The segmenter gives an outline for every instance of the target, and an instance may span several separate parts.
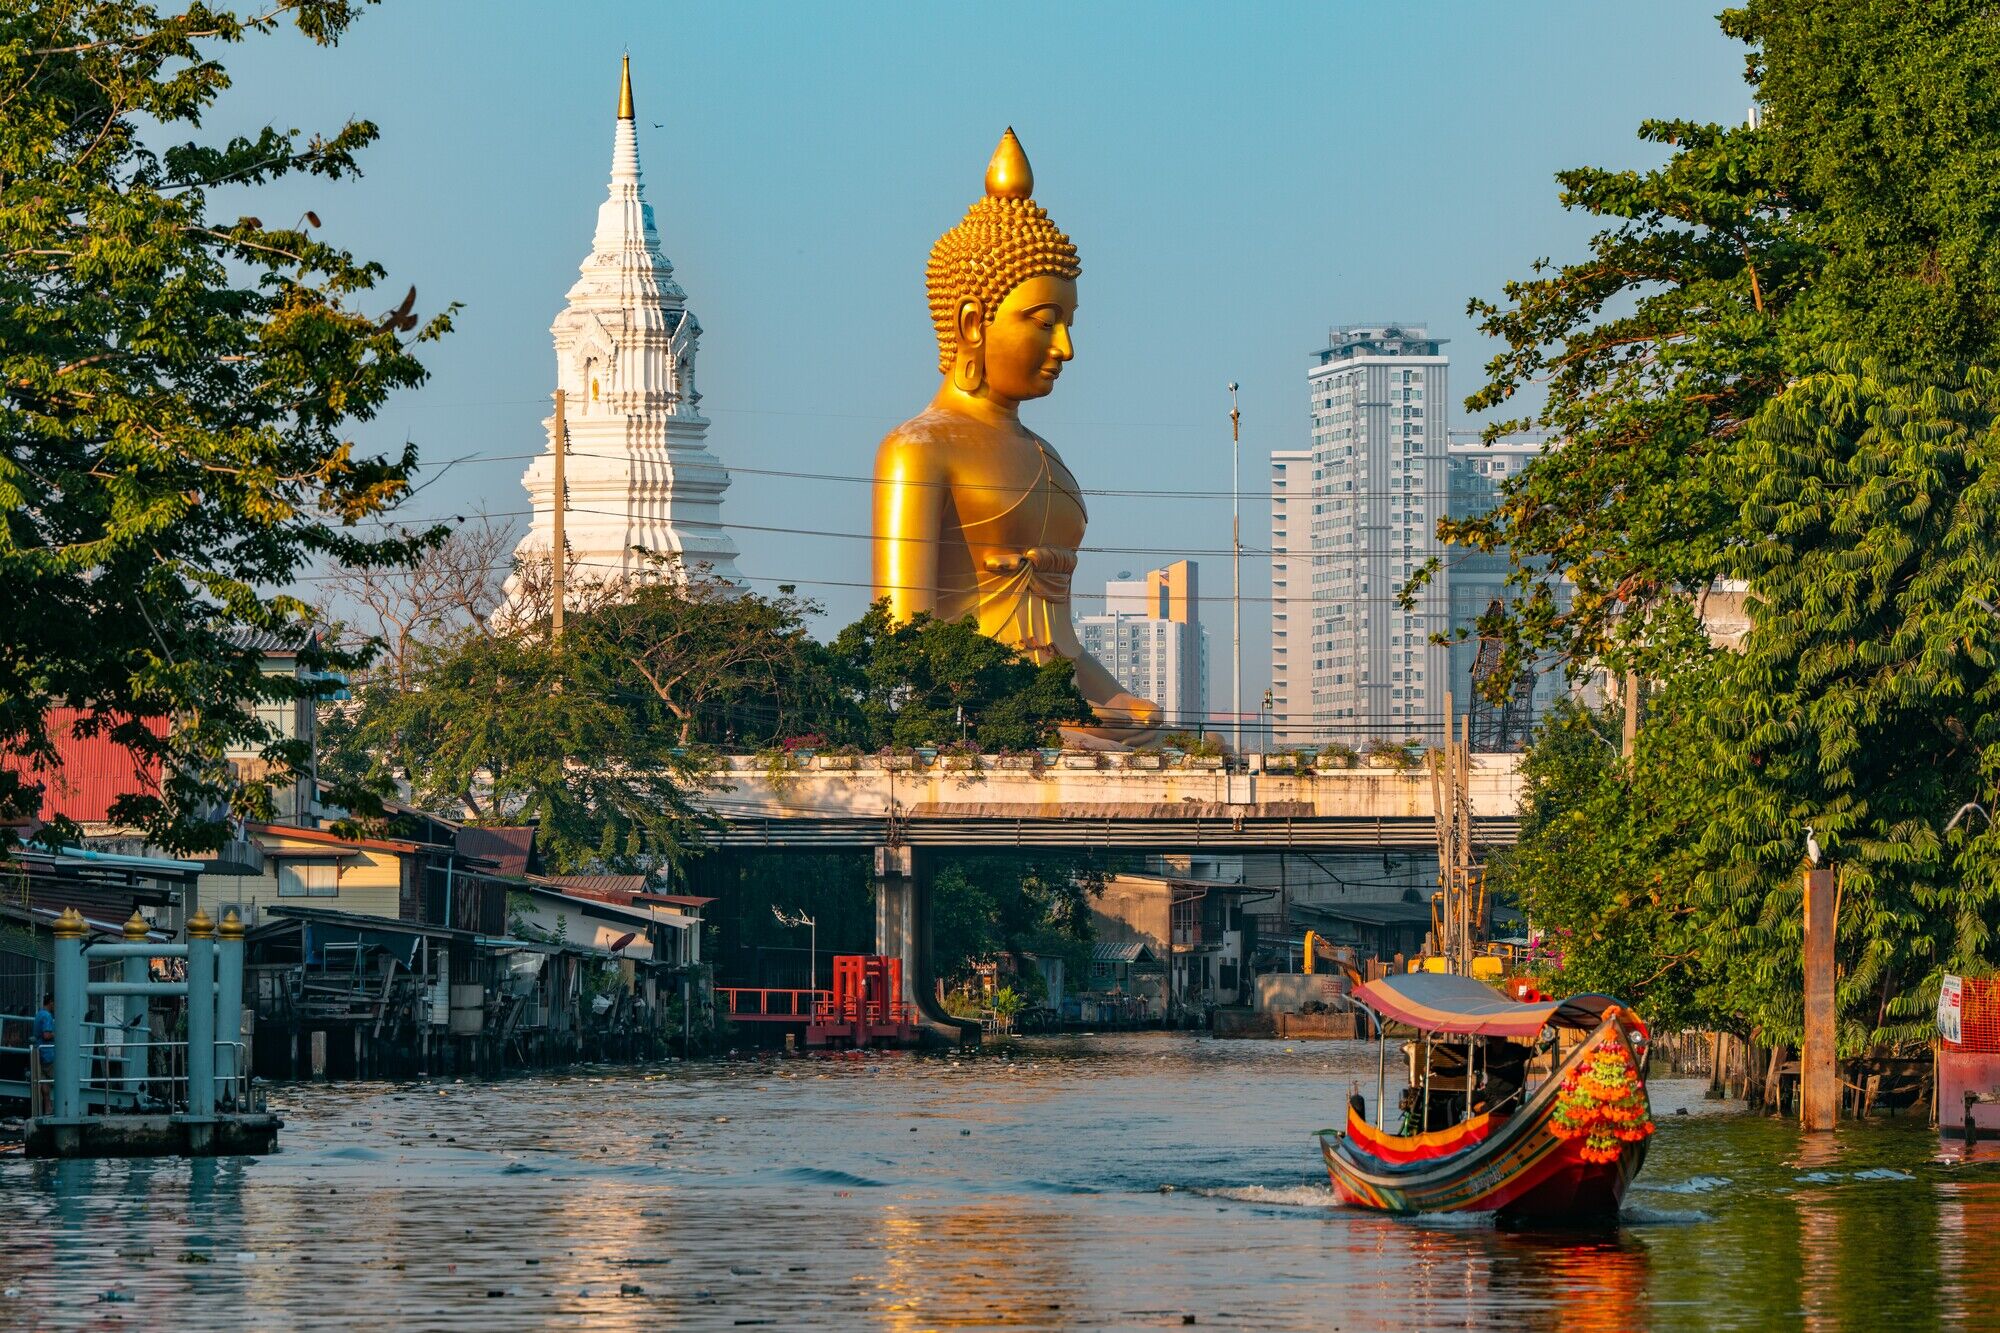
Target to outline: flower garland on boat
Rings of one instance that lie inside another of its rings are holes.
[[[1585,1162],[1609,1163],[1617,1159],[1625,1142],[1639,1142],[1654,1132],[1646,1091],[1624,1042],[1613,1040],[1600,1042],[1582,1068],[1566,1076],[1549,1126],[1562,1139],[1587,1136],[1580,1154]]]

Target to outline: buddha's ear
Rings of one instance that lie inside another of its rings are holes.
[[[967,298],[960,303],[957,315],[957,339],[959,347],[977,347],[983,344],[985,323],[983,303],[976,298]]]

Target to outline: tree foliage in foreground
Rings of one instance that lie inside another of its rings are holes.
[[[1811,825],[1840,877],[1843,1044],[1920,1036],[1942,972],[1983,972],[2000,962],[2000,834],[1967,801],[1992,811],[2000,786],[1994,715],[2000,569],[1995,488],[2000,269],[1992,220],[2000,214],[2000,92],[1991,81],[2000,35],[1983,6],[1961,2],[1919,7],[1869,0],[1832,10],[1798,0],[1760,0],[1723,16],[1726,29],[1747,42],[1764,117],[1758,128],[1651,127],[1676,152],[1656,173],[1571,173],[1568,199],[1623,221],[1594,240],[1591,258],[1508,289],[1509,306],[1480,308],[1509,347],[1473,405],[1492,405],[1545,378],[1550,398],[1539,419],[1566,439],[1513,483],[1493,518],[1447,532],[1476,546],[1507,542],[1523,562],[1503,631],[1518,648],[1641,670],[1658,688],[1632,760],[1563,767],[1570,723],[1551,723],[1536,745],[1550,778],[1537,797],[1570,812],[1532,833],[1515,858],[1525,896],[1583,935],[1573,966],[1776,1041],[1797,1041],[1804,831]],[[1753,627],[1737,653],[1705,642],[1697,610],[1719,578],[1746,585]],[[1561,576],[1578,583],[1575,611],[1564,615],[1548,589]]]
[[[203,3],[168,12],[129,0],[57,0],[8,6],[0,18],[0,501],[0,757],[0,821],[34,817],[42,806],[36,768],[55,759],[46,716],[56,706],[86,709],[83,730],[104,733],[165,770],[161,791],[122,797],[113,818],[139,825],[162,846],[194,850],[227,836],[205,813],[216,804],[259,815],[305,756],[255,718],[254,705],[316,688],[261,675],[262,640],[296,643],[309,670],[353,666],[355,655],[310,641],[304,602],[262,590],[288,585],[314,560],[368,566],[409,557],[425,537],[367,537],[354,525],[405,495],[416,452],[376,458],[357,452],[345,430],[425,378],[411,345],[445,332],[446,315],[419,325],[413,300],[375,295],[384,270],[321,238],[311,212],[294,223],[217,215],[210,196],[304,174],[331,183],[353,175],[376,127],[362,120],[311,137],[271,128],[220,142],[185,139],[229,85],[217,49],[290,22],[315,43],[335,43],[360,8],[346,0],[295,0],[254,21]],[[261,747],[276,769],[269,778],[239,780],[224,756]],[[159,737],[145,720],[172,718]]]

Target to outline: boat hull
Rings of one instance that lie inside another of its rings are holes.
[[[1438,1212],[1487,1212],[1547,1222],[1583,1222],[1615,1217],[1631,1180],[1644,1163],[1645,1142],[1623,1143],[1617,1157],[1609,1162],[1586,1160],[1584,1138],[1558,1136],[1552,1124],[1563,1077],[1603,1041],[1629,1042],[1619,1022],[1612,1020],[1596,1031],[1514,1117],[1489,1124],[1484,1116],[1453,1131],[1466,1141],[1463,1147],[1435,1156],[1442,1134],[1404,1138],[1383,1134],[1351,1115],[1347,1131],[1321,1133],[1322,1152],[1337,1199],[1343,1204],[1399,1214]]]

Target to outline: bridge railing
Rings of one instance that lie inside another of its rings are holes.
[[[714,991],[720,1015],[734,1021],[806,1022],[812,1019],[822,1004],[831,1004],[831,992],[823,990],[784,988],[717,987]]]

